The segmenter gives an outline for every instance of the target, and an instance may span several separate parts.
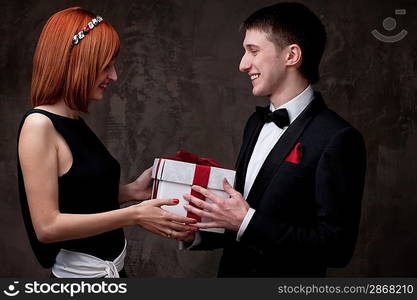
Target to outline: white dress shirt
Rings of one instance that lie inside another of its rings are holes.
[[[261,131],[255,146],[250,160],[248,166],[245,182],[243,197],[246,199],[259,172],[266,158],[274,146],[288,127],[280,128],[272,122],[268,123],[265,123]],[[290,124],[295,120],[308,105],[313,100],[314,92],[311,86],[309,84],[306,89],[288,102],[277,108],[270,104],[270,109],[272,112],[281,108],[286,108],[288,112]],[[237,233],[236,240],[239,241],[244,233],[255,211],[253,208],[250,207]],[[198,231],[193,242],[189,247],[185,247],[184,243],[180,241],[179,249],[189,249],[201,243],[201,237]]]
[[[254,182],[262,166],[270,152],[286,130],[288,126],[281,129],[273,122],[265,123],[260,133],[255,146],[248,165],[245,182],[243,197],[247,199]],[[277,108],[275,108],[271,102],[270,109],[272,112],[278,109],[284,108],[287,109],[289,118],[290,124],[297,118],[313,99],[314,92],[312,88],[309,84],[306,89],[298,95],[289,101]],[[236,240],[239,241],[246,229],[255,211],[253,208],[249,208],[249,209],[239,229]]]

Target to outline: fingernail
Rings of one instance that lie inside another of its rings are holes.
[[[173,203],[178,204],[179,203],[179,199],[173,199]]]

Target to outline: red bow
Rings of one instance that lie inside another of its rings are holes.
[[[176,156],[174,157],[163,157],[164,159],[168,159],[180,161],[184,162],[193,163],[197,165],[212,166],[227,169],[229,169],[210,159],[206,158],[201,158],[194,154],[190,153],[186,151],[181,150],[176,152]]]
[[[210,159],[206,158],[200,158],[196,155],[185,151],[177,151],[175,157],[163,157],[166,159],[174,160],[196,164],[193,182],[192,185],[198,185],[207,188],[208,183],[210,175],[210,168],[211,166],[227,169],[227,168],[216,162]],[[199,193],[194,190],[191,190],[191,195],[196,197],[204,201],[205,200],[205,196]],[[187,212],[187,217],[196,219],[199,222],[201,222],[201,217],[190,212]],[[191,202],[190,205],[195,206]]]

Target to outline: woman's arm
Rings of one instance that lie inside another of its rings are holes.
[[[26,193],[32,221],[38,239],[42,242],[56,242],[71,239],[82,238],[95,235],[125,226],[137,224],[154,233],[164,236],[169,235],[177,239],[187,235],[192,228],[178,223],[192,223],[193,219],[174,215],[162,210],[159,206],[176,204],[175,199],[158,199],[147,201],[137,205],[97,214],[64,214],[59,211],[58,198],[58,163],[57,134],[50,120],[45,116],[38,114],[28,116],[22,128],[19,140],[19,157],[23,175]]]

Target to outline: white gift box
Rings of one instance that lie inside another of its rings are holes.
[[[171,206],[166,205],[161,208],[174,214],[181,216],[187,216],[187,212],[184,207],[184,205],[189,203],[182,196],[186,194],[191,194],[191,187],[194,181],[194,177],[197,164],[162,158],[155,158],[152,173],[152,178],[154,178],[153,186],[152,197],[161,199],[168,198],[175,198],[179,200],[179,204]],[[215,194],[222,197],[227,198],[231,197],[223,189],[223,178],[226,178],[231,185],[234,186],[235,176],[235,171],[211,166],[207,186],[206,188]],[[200,230],[220,233],[224,233],[224,228],[211,228],[207,229],[200,229]],[[203,218],[202,217],[201,222],[207,222],[211,219]],[[204,201],[211,202],[207,197]]]

